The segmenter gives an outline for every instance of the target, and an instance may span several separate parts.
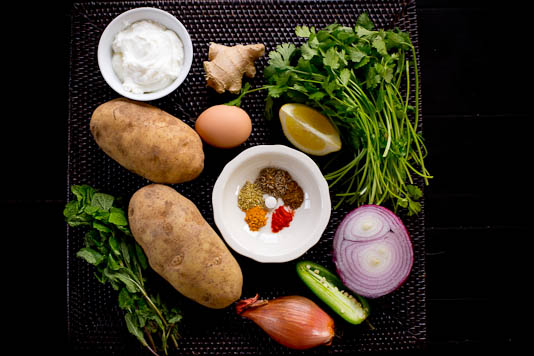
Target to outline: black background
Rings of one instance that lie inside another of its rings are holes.
[[[421,66],[424,133],[430,154],[427,160],[429,170],[435,177],[425,192],[427,249],[427,298],[428,352],[484,351],[513,352],[517,346],[520,316],[524,308],[521,303],[530,287],[520,271],[528,265],[525,254],[532,233],[529,228],[531,167],[532,115],[530,108],[533,90],[529,87],[533,64],[530,15],[526,8],[513,1],[491,4],[481,1],[422,1],[417,1]],[[36,352],[65,352],[67,340],[65,316],[66,290],[66,236],[62,213],[67,195],[66,177],[69,70],[69,3],[54,5],[50,2],[22,3],[4,12],[3,46],[5,89],[9,94],[3,101],[2,132],[3,171],[1,200],[3,249],[2,300],[9,317],[3,321],[9,333],[4,338],[4,347],[17,350],[12,354],[30,354]]]

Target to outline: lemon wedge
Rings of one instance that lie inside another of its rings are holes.
[[[340,150],[342,145],[339,133],[336,128],[327,117],[316,110],[303,104],[293,103],[289,103],[283,105],[280,109],[279,116],[283,132],[287,139],[298,149],[306,153],[317,156],[322,156]]]

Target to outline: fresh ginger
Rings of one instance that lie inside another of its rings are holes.
[[[224,93],[227,89],[230,93],[237,94],[240,92],[242,85],[242,77],[245,75],[250,78],[254,77],[256,73],[254,62],[265,53],[265,46],[261,44],[226,46],[212,42],[210,44],[208,58],[210,60],[203,63],[206,76],[207,85],[212,88],[218,93]]]

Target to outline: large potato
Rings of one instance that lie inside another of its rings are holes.
[[[156,183],[179,183],[192,180],[200,174],[204,166],[204,156],[201,139],[193,129],[177,118],[151,105],[133,101],[123,98],[118,98],[102,104],[95,109],[90,122],[90,130],[96,142],[103,151],[125,168]]]
[[[226,307],[241,297],[242,288],[242,272],[237,262],[218,235],[204,219],[195,204],[170,187],[158,184],[151,184],[140,189],[133,195],[129,203],[128,218],[133,236],[146,253],[151,267],[183,295],[207,307],[218,309]]]

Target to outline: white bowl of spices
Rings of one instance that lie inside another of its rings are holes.
[[[100,70],[102,75],[111,88],[121,95],[134,100],[146,101],[158,99],[170,93],[180,86],[187,76],[192,64],[193,52],[192,42],[186,29],[180,21],[171,14],[160,9],[148,7],[141,7],[132,9],[121,14],[111,21],[103,32],[99,41],[97,57]]]
[[[328,185],[319,168],[311,158],[301,152],[283,145],[260,145],[244,150],[224,167],[213,188],[212,199],[215,223],[227,244],[236,252],[259,262],[270,262],[275,263],[291,261],[301,256],[319,241],[330,219],[331,205]]]

